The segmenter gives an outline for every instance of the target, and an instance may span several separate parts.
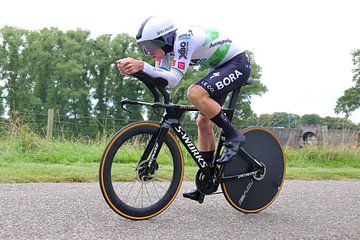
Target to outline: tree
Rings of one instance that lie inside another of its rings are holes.
[[[251,125],[256,125],[265,127],[269,127],[272,126],[272,114],[262,114],[257,118],[254,117],[255,121],[255,123],[253,120]]]
[[[321,124],[322,120],[320,116],[317,114],[306,114],[302,116],[300,120],[300,123],[304,125],[307,124],[313,125],[320,124]]]
[[[110,70],[109,75],[110,79],[109,84],[110,84],[109,95],[111,105],[109,109],[109,115],[115,119],[115,125],[118,127],[123,125],[127,123],[131,119],[141,119],[145,114],[145,109],[134,107],[131,108],[131,114],[124,111],[121,107],[121,100],[126,98],[136,100],[136,99],[143,100],[150,100],[145,86],[143,84],[132,77],[124,76],[120,75],[117,68],[115,64],[116,60],[126,57],[133,57],[138,59],[142,59],[142,54],[140,54],[136,40],[132,37],[127,34],[119,34],[112,40],[110,44],[112,50],[110,60],[111,58],[111,63],[109,64]]]
[[[31,90],[33,86],[25,67],[23,53],[24,49],[26,49],[26,43],[27,31],[8,26],[3,27],[1,30],[1,38],[2,42],[0,46],[1,50],[0,70],[0,79],[5,79],[5,84],[4,88],[8,94],[5,96],[6,104],[9,108],[11,120],[17,118],[19,112],[30,107],[34,99]]]
[[[358,129],[358,127],[348,119],[344,118],[324,117],[326,118],[322,118],[321,123],[321,125],[329,127],[327,128],[329,129]]]
[[[337,113],[344,113],[346,118],[348,118],[351,114],[354,111],[360,107],[360,49],[359,49],[352,52],[352,57],[353,63],[355,67],[353,70],[354,75],[353,78],[354,83],[355,81],[355,86],[350,88],[345,91],[343,96],[342,96],[338,99],[336,104],[335,111]]]
[[[276,127],[293,128],[297,127],[300,121],[300,116],[295,114],[283,112],[276,112],[272,114],[262,114],[257,118],[256,119],[256,125],[266,127]],[[253,125],[255,125],[254,122]]]
[[[246,119],[250,118],[251,120],[255,115],[251,108],[251,100],[252,96],[260,96],[267,91],[267,87],[260,82],[262,68],[256,63],[255,58],[253,52],[247,51],[248,58],[251,64],[251,73],[250,78],[253,79],[253,84],[249,86],[246,86],[242,88],[239,96],[239,100],[237,101],[236,110],[232,121],[237,127],[242,128],[247,127],[248,122]]]

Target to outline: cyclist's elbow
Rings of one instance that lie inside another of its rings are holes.
[[[167,79],[168,85],[168,87],[172,88],[176,87],[179,83],[181,79],[174,77],[173,78]]]

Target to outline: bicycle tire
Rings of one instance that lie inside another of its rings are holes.
[[[147,181],[137,178],[136,174],[136,164],[138,164],[144,151],[142,149],[138,150],[132,150],[130,154],[125,152],[129,147],[138,149],[144,147],[149,143],[149,139],[154,136],[159,131],[160,125],[155,123],[147,122],[137,122],[124,127],[115,134],[106,147],[100,163],[99,176],[100,187],[104,198],[112,210],[113,210],[121,216],[133,220],[145,220],[153,217],[164,211],[174,200],[180,189],[183,178],[184,170],[184,162],[182,153],[180,147],[173,134],[169,131],[164,139],[164,143],[159,151],[166,151],[164,155],[160,152],[158,159],[165,155],[164,161],[168,161],[167,164],[173,164],[172,169],[168,170],[164,175],[170,175],[170,182],[161,180],[157,182],[157,172],[170,167],[160,165],[162,160],[158,161],[159,167],[156,171],[154,179]],[[123,182],[116,180],[126,176],[120,176],[134,173],[135,169],[135,178],[130,178],[132,182]],[[140,191],[144,191],[141,193],[143,201],[145,196],[150,204],[142,205],[148,203],[144,200],[140,206],[136,206]],[[128,185],[133,185],[126,195],[118,190]],[[142,184],[137,197],[129,192],[137,188],[137,184]],[[164,191],[163,195],[159,194],[157,187],[164,187]],[[153,187],[153,191],[149,191],[148,187]],[[132,199],[136,199],[134,203],[130,204]],[[166,188],[162,185],[166,184],[170,185]],[[144,144],[140,143],[144,138]],[[129,171],[124,170],[130,167]],[[155,198],[154,203],[150,202]],[[127,202],[127,198],[130,198],[129,202]],[[133,145],[126,145],[129,143]]]
[[[285,164],[286,162],[282,146],[280,142],[274,134],[269,129],[256,127],[244,129],[242,132],[246,137],[246,141],[243,148],[246,151],[256,159],[265,165],[266,169],[266,173],[263,179],[257,180],[252,176],[237,179],[225,180],[221,183],[222,190],[227,201],[237,210],[244,213],[256,213],[261,211],[271,205],[278,195],[282,188],[285,176]],[[244,159],[244,157],[239,154],[233,160],[225,165],[224,168],[223,176],[232,176],[237,175],[251,171],[251,166],[248,160]]]

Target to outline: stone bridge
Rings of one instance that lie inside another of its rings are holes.
[[[328,130],[327,126],[313,125],[304,125],[297,128],[268,128],[275,133],[283,145],[284,146],[299,148],[307,144],[319,143],[325,145],[332,145],[336,146],[343,145],[347,145],[351,147],[357,147],[358,143],[358,136],[359,132],[358,131],[343,129],[345,130],[332,129]]]

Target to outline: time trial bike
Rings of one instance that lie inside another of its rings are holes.
[[[240,212],[249,213],[257,213],[269,206],[279,194],[285,178],[285,159],[283,149],[279,140],[270,130],[260,127],[252,127],[241,130],[246,137],[246,141],[232,161],[222,164],[217,162],[223,151],[225,140],[223,132],[219,138],[213,161],[209,165],[204,159],[195,144],[180,123],[184,113],[198,110],[192,106],[171,103],[170,96],[166,89],[167,81],[160,78],[153,78],[141,71],[133,75],[149,88],[154,97],[154,103],[124,99],[121,103],[122,109],[127,110],[126,105],[132,105],[151,106],[156,113],[162,110],[161,114],[162,118],[158,123],[143,121],[132,123],[120,129],[112,138],[105,149],[100,163],[99,176],[100,187],[104,198],[110,207],[117,213],[126,218],[134,220],[146,220],[159,214],[169,207],[176,197],[180,189],[184,174],[184,155],[180,146],[181,142],[199,168],[195,180],[197,189],[204,195],[210,195],[216,193],[220,184],[223,194],[230,205]],[[231,121],[233,116],[240,89],[232,91],[228,109],[223,109]],[[243,85],[249,85],[253,82],[249,80]],[[204,200],[200,197],[199,202]]]

